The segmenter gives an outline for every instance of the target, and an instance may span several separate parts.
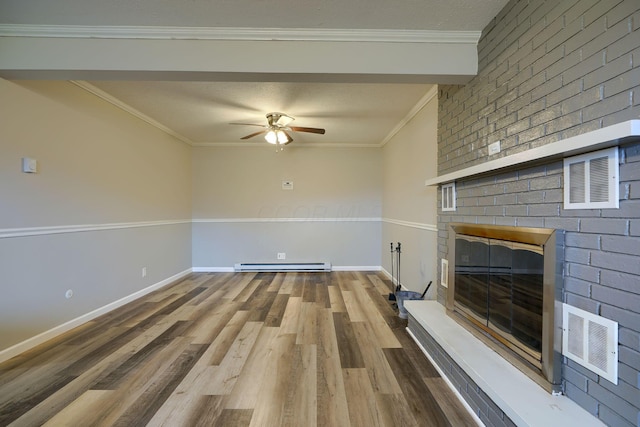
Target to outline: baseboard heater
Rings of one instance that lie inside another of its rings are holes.
[[[236,263],[233,269],[237,272],[326,272],[331,271],[331,264],[328,262],[311,262],[307,263]]]

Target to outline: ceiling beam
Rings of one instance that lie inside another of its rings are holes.
[[[477,73],[477,41],[480,34],[473,32],[359,31],[250,29],[243,32],[239,29],[180,29],[170,28],[68,27],[0,25],[0,77],[9,79],[122,80],[224,81],[279,81],[464,84]]]

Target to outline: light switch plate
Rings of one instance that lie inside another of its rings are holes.
[[[37,160],[32,158],[28,158],[24,157],[26,158],[22,158],[22,172],[27,173],[37,173]]]
[[[499,140],[489,145],[488,148],[489,155],[494,155],[500,153],[501,149],[500,142]]]

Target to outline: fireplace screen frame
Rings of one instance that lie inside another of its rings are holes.
[[[445,305],[448,313],[457,319],[461,317],[469,324],[491,340],[498,343],[497,350],[508,360],[513,361],[515,355],[526,363],[516,366],[528,368],[527,375],[532,376],[542,386],[552,392],[560,390],[561,380],[561,338],[563,270],[564,254],[564,231],[555,229],[503,226],[457,223],[452,223],[449,227],[449,246],[448,257],[449,269],[447,273],[449,286],[447,290]],[[516,340],[508,337],[502,332],[484,325],[477,315],[463,305],[455,301],[456,251],[456,237],[467,236],[471,239],[480,238],[522,244],[539,249],[543,253],[542,306],[542,324],[541,349],[540,353],[523,348]],[[540,377],[545,381],[539,382]]]

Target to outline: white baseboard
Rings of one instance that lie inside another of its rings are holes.
[[[234,272],[234,267],[193,267],[192,270],[194,273],[201,272],[207,273],[210,272]]]
[[[0,352],[0,363],[28,350],[78,326],[124,305],[141,297],[165,286],[191,273],[193,269],[188,269],[120,299],[64,323],[1,351]]]
[[[332,265],[332,271],[381,271],[381,266],[338,266]],[[235,272],[234,267],[193,267],[191,271],[196,272]]]
[[[379,271],[381,270],[381,266],[337,266],[333,265],[332,267],[332,271]]]

